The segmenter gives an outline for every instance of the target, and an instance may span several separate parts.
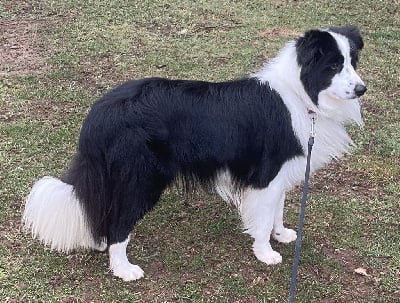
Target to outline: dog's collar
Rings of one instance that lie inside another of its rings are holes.
[[[313,115],[317,113],[312,109],[308,107],[307,110],[308,114]]]

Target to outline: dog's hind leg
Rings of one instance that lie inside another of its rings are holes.
[[[130,236],[128,236],[125,241],[117,243],[110,245],[109,249],[110,263],[110,267],[114,275],[121,278],[125,281],[130,281],[139,279],[144,276],[144,272],[139,266],[130,263],[127,257],[126,251],[128,243],[130,239]]]
[[[129,196],[129,189],[124,193],[128,196],[124,197],[125,198],[120,197],[122,202],[111,211],[109,218],[109,226],[107,240],[109,247],[110,268],[115,276],[121,278],[125,281],[137,280],[143,277],[144,273],[142,269],[139,266],[131,264],[128,260],[126,252],[127,246],[130,239],[130,234],[134,226],[144,215],[148,211],[155,205],[159,196],[150,200],[148,195],[146,200],[144,195],[133,196],[135,197]],[[131,198],[128,204],[128,197]]]
[[[135,225],[157,202],[161,193],[160,189],[153,188],[154,192],[145,195],[146,190],[146,186],[140,182],[127,183],[126,191],[116,190],[121,193],[119,196],[119,203],[114,203],[109,218],[109,226],[107,240],[109,247],[110,268],[114,275],[126,281],[136,280],[142,278],[144,274],[143,270],[138,266],[130,263],[127,257],[126,250],[130,237],[129,235]]]
[[[267,188],[261,189],[248,189],[244,195],[241,210],[241,214],[244,225],[245,232],[249,234],[254,238],[253,249],[255,256],[261,261],[270,265],[280,263],[282,259],[281,255],[277,252],[273,250],[270,244],[270,238],[274,225],[274,220],[276,212],[283,194],[282,187],[272,181]]]
[[[130,178],[116,178],[114,176],[113,180],[120,180],[117,182],[113,182],[112,199],[112,206],[107,218],[108,224],[107,241],[109,245],[109,249],[110,267],[114,275],[121,278],[125,281],[136,280],[142,278],[144,274],[142,270],[139,266],[131,264],[128,260],[126,250],[129,240],[129,236],[136,223],[149,211],[153,208],[158,201],[162,192],[168,183],[166,177],[157,173],[151,163],[147,163],[147,165],[135,165],[131,173],[128,174]]]

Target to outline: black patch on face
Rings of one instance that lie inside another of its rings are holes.
[[[363,47],[364,45],[363,40],[359,31],[357,27],[349,25],[348,26],[338,27],[333,27],[329,28],[329,31],[340,34],[344,36],[349,39],[350,48],[351,64],[352,64],[354,68],[356,68],[359,58],[359,52]]]
[[[313,102],[318,105],[318,93],[329,87],[334,76],[342,70],[344,61],[344,58],[339,49],[336,41],[331,34],[325,31],[311,30],[306,32],[304,36],[297,39],[296,44],[297,62],[301,68],[300,77],[305,90]]]

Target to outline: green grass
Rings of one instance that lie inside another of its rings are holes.
[[[364,36],[365,46],[361,56],[360,71],[369,89],[363,100],[365,127],[349,129],[357,145],[352,156],[331,165],[313,177],[307,215],[296,302],[396,302],[400,300],[400,203],[399,79],[400,19],[398,7],[393,1],[307,1],[205,1],[86,1],[68,0],[22,1],[0,0],[0,32],[10,24],[15,27],[22,20],[31,23],[36,36],[34,41],[17,40],[21,46],[29,45],[45,62],[27,73],[17,73],[23,62],[6,62],[0,78],[0,302],[286,302],[294,245],[272,244],[285,258],[280,266],[267,267],[256,260],[251,251],[251,239],[241,232],[239,219],[235,211],[217,198],[200,192],[186,198],[175,189],[168,190],[155,210],[146,216],[135,229],[128,253],[129,258],[145,269],[146,277],[138,282],[125,283],[113,277],[109,271],[107,254],[79,252],[67,255],[51,252],[21,231],[20,218],[25,198],[33,181],[46,174],[58,176],[65,170],[74,153],[81,123],[92,103],[109,88],[128,79],[150,76],[212,80],[232,79],[257,70],[266,58],[271,58],[296,32],[333,25],[354,24],[359,26]],[[296,227],[301,188],[296,188],[287,197],[286,221],[289,226]],[[357,267],[364,267],[370,276],[366,277],[353,273]]]

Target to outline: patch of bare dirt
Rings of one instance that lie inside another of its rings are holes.
[[[40,73],[46,70],[45,60],[42,56],[43,50],[37,43],[37,33],[38,25],[34,21],[26,20],[14,20],[10,21],[6,20],[0,20],[0,32],[2,33],[0,37],[0,77],[14,75],[27,75],[35,73]]]
[[[67,117],[71,113],[75,113],[81,109],[76,102],[65,102],[61,103],[48,100],[32,100],[21,106],[16,109],[8,108],[0,108],[0,122],[13,122],[19,120],[28,119],[32,119],[38,121],[46,121],[50,123],[54,126],[63,123],[64,119],[60,119],[60,117]]]
[[[25,18],[31,17],[35,18],[38,13],[42,11],[42,7],[43,1],[37,0],[28,0],[20,1],[10,0],[6,0],[4,4],[4,7],[10,12],[14,15]]]
[[[355,271],[362,265],[363,261],[362,259],[355,257],[355,253],[349,249],[334,249],[330,247],[323,247],[324,253],[330,258],[336,261],[341,265],[343,272],[339,278],[347,299],[351,298],[352,302],[356,302],[366,298],[377,296],[376,289],[379,284],[379,273],[371,271],[373,269],[366,269],[367,275],[361,275]]]
[[[284,38],[288,41],[297,37],[301,35],[301,32],[300,32],[290,29],[282,27],[270,27],[265,29],[259,33],[259,38],[253,41],[253,45],[257,47],[258,46],[262,44],[261,40],[270,41],[274,40],[276,41],[277,39]],[[268,54],[270,55],[265,54],[259,57],[257,60],[259,64],[258,68],[261,68],[264,64],[270,60],[275,56],[276,56],[276,52],[272,54]]]
[[[130,72],[121,73],[117,69],[112,55],[104,55],[95,58],[96,62],[94,62],[94,59],[86,58],[81,60],[79,64],[83,67],[82,70],[81,77],[76,81],[81,85],[89,89],[94,93],[98,92],[105,93],[109,88],[108,86],[110,82],[115,83],[119,83],[130,79],[131,75]]]
[[[286,28],[278,27],[270,27],[272,28],[268,28],[263,31],[259,33],[260,37],[271,39],[270,38],[278,37],[282,37],[293,38],[298,36],[301,35],[301,32],[300,32]]]
[[[327,191],[336,196],[348,198],[357,196],[360,200],[368,201],[373,197],[381,199],[387,195],[383,189],[388,180],[387,178],[394,178],[397,176],[388,176],[388,173],[382,172],[381,174],[377,174],[376,167],[372,167],[368,170],[362,170],[351,168],[348,159],[344,159],[342,160],[333,162],[328,167],[328,168],[316,174],[313,178],[311,186],[311,190],[319,192],[322,191]]]
[[[39,25],[47,21],[48,16],[43,15],[43,2],[38,0],[16,1],[10,0],[6,0],[3,4],[9,15],[0,20],[0,78],[12,75],[25,75],[41,73],[47,70],[44,55],[44,46],[41,45],[37,35]]]

